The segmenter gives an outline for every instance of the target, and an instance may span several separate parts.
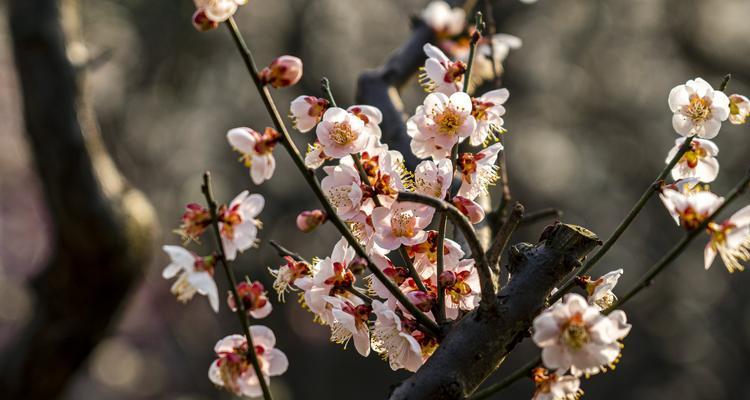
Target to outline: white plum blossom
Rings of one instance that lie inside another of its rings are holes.
[[[209,379],[216,385],[224,388],[236,395],[252,397],[259,397],[263,395],[259,379],[254,370],[248,355],[249,348],[246,338],[242,335],[235,334],[226,337],[217,342],[214,349],[217,358],[211,365],[208,372]],[[288,368],[289,363],[285,354],[280,350],[275,348],[276,339],[272,330],[265,326],[259,325],[250,326],[250,333],[253,340],[255,356],[257,357],[264,380],[269,384],[271,376],[277,376],[283,374]]]
[[[338,297],[327,296],[326,300],[332,307],[333,322],[331,325],[331,342],[346,344],[352,339],[359,354],[365,357],[369,355],[371,347],[370,332],[368,325],[368,320],[372,307],[363,303],[361,299],[357,297],[351,297],[351,299],[345,299]]]
[[[397,370],[402,368],[414,372],[420,368],[423,363],[422,351],[419,343],[410,333],[406,331],[401,319],[394,310],[378,300],[374,300],[372,304],[373,312],[376,316],[372,334],[372,349],[383,357],[387,359],[392,370]]]
[[[415,203],[409,202],[401,202],[393,204],[390,209],[383,207],[377,207],[372,212],[372,222],[375,229],[375,243],[379,246],[387,250],[394,250],[403,245],[413,245],[423,242],[427,237],[427,233],[423,230],[431,221],[435,210],[430,207]]]
[[[460,7],[453,8],[447,3],[441,0],[437,0],[429,3],[427,7],[422,11],[421,16],[422,20],[439,36],[454,36],[460,34],[464,29],[466,22],[466,18],[465,11]]]
[[[737,94],[729,95],[729,108],[730,112],[729,117],[730,122],[737,125],[744,124],[747,120],[748,116],[750,116],[750,100],[745,96]]]
[[[246,4],[248,0],[193,0],[196,8],[196,14],[201,13],[209,20],[215,23],[220,23],[225,21],[235,14],[239,6]]]
[[[243,191],[232,200],[228,207],[222,206],[219,210],[219,226],[222,242],[226,255],[227,260],[234,260],[238,252],[242,252],[252,247],[256,244],[258,230],[262,225],[261,221],[256,218],[262,210],[265,202],[263,196],[259,194],[251,194],[247,191]]]
[[[292,101],[290,107],[290,116],[293,126],[302,133],[308,132],[314,128],[322,118],[325,111],[328,107],[329,102],[324,99],[312,96],[301,95]]]
[[[478,146],[484,143],[489,138],[493,138],[496,133],[502,133],[505,131],[503,127],[504,121],[502,117],[506,111],[503,105],[509,97],[509,91],[506,89],[497,89],[486,93],[478,98],[472,98],[473,107],[472,114],[477,122],[477,126],[473,134],[470,136],[469,143],[474,146]]]
[[[677,180],[695,177],[701,182],[708,183],[713,182],[719,174],[719,163],[715,156],[718,155],[719,149],[714,143],[708,140],[695,138],[691,143],[691,147],[681,158],[671,172],[673,179]],[[673,159],[686,139],[680,138],[676,140],[675,145],[669,152],[665,162],[667,165]]]
[[[606,316],[600,313],[598,308],[590,305],[583,297],[577,294],[569,294],[536,317],[533,323],[533,340],[542,350],[542,362],[548,368],[563,373],[569,370],[575,376],[596,374],[617,361],[621,350],[620,341],[629,333],[631,326],[627,324],[624,312],[617,310]]]
[[[536,388],[532,400],[576,400],[580,398],[583,393],[580,389],[580,378],[570,375],[558,375],[555,373],[550,373],[544,368],[538,368],[533,371],[533,376]]]
[[[276,163],[272,153],[275,146],[280,138],[280,134],[275,130],[267,127],[263,135],[249,128],[236,128],[231,130],[227,134],[227,139],[231,146],[242,154],[242,160],[246,167],[250,169],[251,177],[254,183],[258,185],[271,178],[275,170]]]
[[[688,230],[692,230],[698,228],[704,220],[710,216],[723,203],[724,198],[708,191],[687,191],[683,192],[671,189],[662,190],[660,196],[670,214],[678,225]]]
[[[328,166],[323,168],[327,175],[321,182],[321,186],[327,198],[340,217],[347,220],[353,218],[359,213],[360,207],[363,201],[363,193],[361,187],[361,181],[358,171],[350,164],[342,163],[336,166]]]
[[[704,251],[704,263],[705,269],[709,269],[718,253],[730,273],[738,270],[743,271],[744,267],[741,263],[750,260],[750,206],[746,206],[735,213],[727,220],[719,224],[713,222],[709,223],[708,230],[711,238]]]
[[[613,291],[624,271],[623,269],[618,269],[609,272],[597,279],[586,282],[586,289],[588,296],[588,303],[597,307],[601,310],[605,310],[609,308],[617,302],[617,298]]]
[[[213,277],[215,266],[215,259],[213,256],[205,257],[200,257],[180,246],[165,245],[163,248],[170,258],[170,264],[163,270],[162,275],[164,279],[171,279],[179,274],[178,278],[172,286],[171,291],[179,301],[184,303],[190,300],[197,293],[207,297],[212,308],[216,312],[218,312],[219,306],[218,290]]]
[[[423,161],[416,167],[414,175],[414,191],[417,193],[442,199],[446,196],[447,191],[451,185],[453,174],[452,162],[448,159],[441,159],[436,162],[431,160],[427,160]]]
[[[487,194],[487,187],[497,182],[499,178],[498,171],[499,167],[496,164],[498,153],[504,149],[502,143],[496,143],[475,154],[469,153],[463,153],[459,155],[458,164],[458,168],[461,172],[462,184],[457,194],[470,200],[475,200],[480,194]]]
[[[354,115],[363,121],[365,134],[371,139],[380,139],[382,136],[382,132],[379,126],[383,119],[382,113],[378,108],[367,105],[354,105],[346,109],[348,112]]]
[[[472,108],[471,98],[465,92],[456,92],[449,97],[441,93],[431,93],[425,99],[423,105],[418,107],[415,114],[407,122],[407,132],[412,139],[411,145],[412,153],[421,158],[431,157],[436,160],[450,157],[451,149],[455,144],[471,135],[476,127],[476,121],[471,114]]]
[[[278,299],[281,303],[285,301],[285,293],[290,290],[294,290],[293,286],[298,279],[308,276],[311,274],[310,265],[305,262],[296,260],[289,256],[285,256],[284,259],[287,264],[279,266],[276,270],[269,268],[269,272],[275,279],[273,286],[274,289],[277,293]]]
[[[449,95],[461,91],[467,66],[464,62],[460,61],[453,62],[437,47],[428,43],[423,46],[423,49],[428,58],[426,59],[421,71],[419,78],[421,85],[429,92],[437,92]]]
[[[702,138],[711,139],[718,135],[722,122],[728,118],[730,111],[728,98],[723,92],[713,89],[710,84],[701,78],[687,81],[684,85],[678,85],[671,90],[668,101],[671,110],[674,114],[672,122],[675,130],[683,136],[691,136],[696,135]]]
[[[368,137],[364,122],[355,115],[341,108],[335,107],[330,107],[324,114],[322,120],[318,125],[316,129],[317,137],[326,155],[335,158],[341,158],[353,153],[358,153],[362,151],[368,143]]]

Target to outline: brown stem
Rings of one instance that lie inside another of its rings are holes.
[[[488,260],[490,268],[498,275],[500,271],[499,260],[509,241],[512,234],[516,229],[524,216],[524,208],[520,203],[516,203],[507,220],[498,231],[488,252]]]

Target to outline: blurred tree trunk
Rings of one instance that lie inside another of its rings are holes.
[[[26,131],[53,225],[52,242],[53,253],[48,265],[33,281],[33,289],[36,294],[33,317],[3,352],[0,367],[0,398],[48,399],[60,397],[71,378],[100,340],[105,337],[115,321],[130,289],[138,282],[151,257],[155,218],[149,201],[122,177],[104,148],[85,86],[84,72],[92,65],[81,42],[70,42],[67,47],[57,0],[10,0],[9,5],[10,28],[18,76],[21,84]],[[77,3],[64,2],[67,31],[78,37]],[[78,65],[71,65],[70,54]]]

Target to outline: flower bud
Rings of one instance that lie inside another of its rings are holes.
[[[430,311],[433,305],[435,299],[434,295],[431,295],[423,291],[419,290],[409,292],[405,296],[420,310],[424,312]]]
[[[271,64],[260,72],[260,79],[265,84],[270,84],[272,87],[277,88],[287,87],[295,84],[302,78],[303,65],[301,60],[293,56],[285,55],[275,59]]]
[[[484,219],[485,215],[484,209],[477,203],[467,198],[461,196],[457,196],[452,199],[453,205],[463,214],[469,219],[472,224],[476,224],[480,222]]]
[[[219,22],[209,19],[204,9],[197,9],[192,17],[192,22],[195,29],[200,32],[204,32],[218,28]]]
[[[306,211],[301,212],[297,217],[296,222],[298,229],[303,232],[307,233],[311,232],[326,221],[327,217],[324,211],[317,209],[316,210]]]
[[[451,287],[456,283],[457,279],[456,274],[452,271],[447,270],[442,272],[438,278],[438,280],[440,284],[443,288]]]

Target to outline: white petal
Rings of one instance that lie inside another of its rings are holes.
[[[280,350],[274,348],[268,353],[263,356],[268,362],[268,372],[270,376],[277,376],[282,374],[288,370],[289,362],[287,356]]]
[[[255,152],[256,138],[249,132],[249,128],[235,128],[227,132],[227,138],[230,145],[244,154],[254,154]]]
[[[188,275],[188,281],[199,293],[208,297],[211,306],[214,311],[218,313],[219,307],[218,289],[212,276],[206,272],[197,272]]]

